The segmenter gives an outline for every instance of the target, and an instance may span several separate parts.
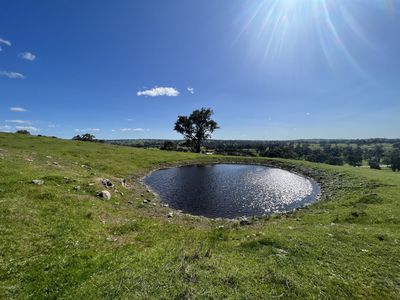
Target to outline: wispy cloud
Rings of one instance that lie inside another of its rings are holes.
[[[306,115],[309,116],[312,114],[310,112],[306,112]]]
[[[53,124],[48,124],[48,128],[54,128],[58,125]]]
[[[11,46],[12,45],[10,41],[0,38],[0,44],[5,44],[3,45]]]
[[[28,52],[22,52],[24,53],[20,53],[19,56],[21,58],[25,60],[32,61],[34,61],[36,59],[36,55],[32,54],[34,53]]]
[[[12,79],[24,79],[26,78],[23,74],[16,72],[0,71],[0,76],[4,76]]]
[[[27,110],[25,108],[19,107],[10,107],[10,111],[15,112],[26,112]]]
[[[151,97],[164,96],[175,97],[179,95],[180,94],[178,90],[172,87],[154,87],[154,88],[137,92],[137,96],[147,96]]]
[[[122,128],[118,130],[121,130],[119,131],[126,132],[131,132],[129,131],[138,132],[142,132],[147,130],[143,128]],[[147,131],[149,131],[148,129]]]
[[[10,123],[25,124],[31,124],[34,122],[27,120],[5,120],[6,123]]]
[[[83,132],[81,133],[86,132],[98,132],[101,130],[98,128],[87,128],[85,129],[75,129],[75,132]]]
[[[15,128],[18,130],[26,130],[34,132],[38,132],[41,130],[37,128],[32,126],[16,126]]]
[[[194,94],[194,88],[190,87],[187,87],[187,91],[192,94]]]

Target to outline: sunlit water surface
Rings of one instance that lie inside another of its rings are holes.
[[[264,166],[233,164],[211,164],[209,165],[196,165],[159,170],[152,173],[144,179],[145,184],[160,196],[161,200],[172,208],[181,210],[187,213],[209,217],[235,218],[241,216],[258,216],[291,210],[315,201],[320,191],[319,185],[309,179],[284,170]]]

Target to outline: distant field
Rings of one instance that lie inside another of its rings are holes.
[[[306,298],[329,299],[400,299],[400,172],[328,165],[295,160],[200,155],[189,153],[143,149],[103,144],[0,133],[0,299],[223,299],[293,299]],[[181,214],[168,218],[169,209],[160,205],[155,198],[140,182],[140,178],[152,169],[162,166],[211,160],[265,163],[317,176],[323,187],[323,200],[305,209],[291,213],[254,219],[251,225],[241,226],[237,221],[215,220]],[[96,192],[102,189],[99,178],[107,178],[116,184],[118,191],[113,191],[111,200],[103,200],[96,197]],[[32,179],[43,180],[43,185],[31,184]],[[119,183],[123,177],[130,186],[124,187]]]

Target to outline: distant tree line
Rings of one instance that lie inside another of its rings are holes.
[[[400,171],[400,139],[362,139],[358,140],[309,140],[287,141],[256,141],[234,140],[205,140],[202,152],[211,151],[216,154],[225,155],[245,156],[256,157],[258,156],[284,158],[301,160],[338,165],[348,164],[352,166],[360,166],[366,163],[372,168],[380,169],[382,165],[387,165],[391,167],[393,171]],[[165,140],[142,140],[121,140],[107,141],[116,144],[127,145],[135,147],[156,148],[172,151],[191,151],[190,147],[186,145],[184,140],[167,141]]]

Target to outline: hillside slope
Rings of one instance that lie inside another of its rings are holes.
[[[326,179],[341,177],[340,181],[329,182],[337,189],[326,190],[325,200],[300,211],[258,219],[248,226],[241,226],[235,221],[214,220],[177,214],[172,218],[167,217],[170,210],[162,206],[140,183],[140,178],[150,170],[162,165],[211,159],[202,155],[139,149],[100,144],[0,133],[0,299],[52,298],[79,299],[117,298],[122,299],[249,298],[356,298],[395,299],[400,293],[400,173],[362,168],[340,167],[296,161],[257,159],[239,159],[320,171],[327,174]],[[96,198],[96,192],[103,189],[100,178],[107,178],[116,184],[117,191],[112,191],[112,199],[108,201]],[[43,185],[32,184],[33,179],[43,180]],[[124,187],[119,182],[124,178],[129,186]],[[219,160],[240,160],[235,158],[217,158]]]

